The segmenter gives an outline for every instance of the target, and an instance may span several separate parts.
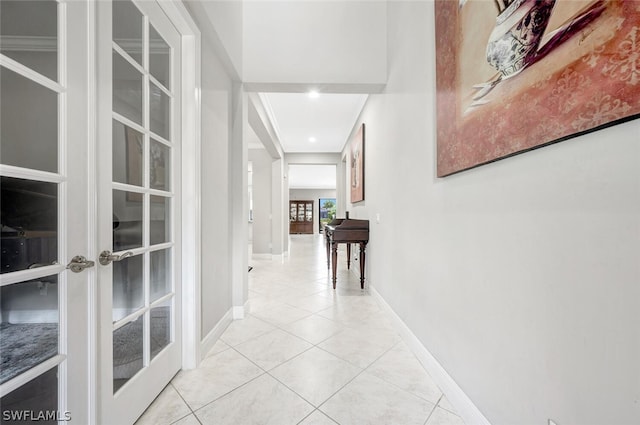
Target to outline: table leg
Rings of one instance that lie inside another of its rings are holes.
[[[360,243],[360,272],[361,276],[360,277],[361,285],[361,289],[364,289],[365,271],[365,245],[364,243]]]
[[[331,243],[332,253],[332,277],[333,289],[337,288],[336,287],[337,262],[337,254],[338,244],[334,242]]]
[[[346,244],[347,248],[347,268],[349,271],[350,267],[351,251],[351,244],[349,243]]]
[[[326,247],[327,265],[328,270],[330,267],[330,240],[329,236],[325,234],[325,243]],[[326,228],[325,231],[326,233]]]

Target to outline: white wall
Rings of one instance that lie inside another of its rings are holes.
[[[218,57],[227,72],[234,79],[239,79],[242,74],[243,67],[242,56],[243,12],[244,2],[240,1],[216,0],[183,0],[191,14],[198,23],[204,38],[208,38],[211,46],[215,50]]]
[[[640,424],[640,120],[629,122],[442,179],[435,178],[435,86],[433,2],[389,2],[388,7],[389,82],[384,93],[370,97],[359,121],[366,123],[366,201],[349,207],[354,218],[372,219],[366,277],[478,407],[492,424],[546,424],[549,417],[559,424]],[[380,224],[375,223],[375,214],[380,213]]]
[[[243,62],[243,80],[257,89],[268,84],[362,84],[383,85],[386,80],[386,3],[375,1],[290,1],[245,1],[243,28],[244,43]]]
[[[272,210],[272,164],[273,160],[265,149],[249,149],[248,156],[253,165],[253,225],[252,246],[254,254],[271,254],[272,240],[271,218]]]
[[[284,165],[284,160],[281,158],[272,160],[272,198],[271,202],[272,210],[271,230],[272,238],[272,249],[271,251],[273,255],[286,255],[286,243],[288,243],[288,238],[286,234],[287,229],[284,223],[284,219],[288,214],[288,206],[285,208],[283,199],[286,199],[285,183],[284,174],[285,176]],[[283,217],[281,220],[276,219],[279,217]]]
[[[336,198],[336,189],[289,189],[289,200],[310,200],[314,202],[313,209],[314,220],[313,221],[313,234],[319,234],[319,198]]]
[[[231,288],[230,253],[231,235],[229,231],[230,223],[230,204],[229,200],[231,196],[229,179],[232,101],[232,82],[225,70],[210,41],[206,36],[202,38],[202,110],[201,159],[202,197],[201,202],[202,226],[201,295],[202,317],[201,337],[205,337],[231,308]]]

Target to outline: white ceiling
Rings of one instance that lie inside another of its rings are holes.
[[[301,165],[291,164],[289,165],[288,180],[290,189],[336,189],[336,165]]]
[[[313,98],[304,93],[262,93],[261,97],[265,106],[270,112],[272,123],[280,140],[283,151],[287,153],[300,152],[306,153],[329,152],[341,152],[362,109],[368,95],[364,94],[338,94],[320,93],[317,97]],[[315,142],[309,139],[315,137]]]

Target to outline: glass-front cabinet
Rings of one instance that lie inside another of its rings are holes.
[[[314,202],[305,200],[298,200],[294,201],[290,201],[290,234],[313,234],[313,214]]]

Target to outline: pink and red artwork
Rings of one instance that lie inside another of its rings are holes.
[[[437,107],[437,175],[441,177],[605,127],[640,117],[640,0],[435,0],[436,31]]]
[[[365,166],[364,157],[365,129],[365,124],[363,123],[350,143],[350,180],[351,184],[350,193],[350,202],[353,203],[364,201],[364,164]]]

